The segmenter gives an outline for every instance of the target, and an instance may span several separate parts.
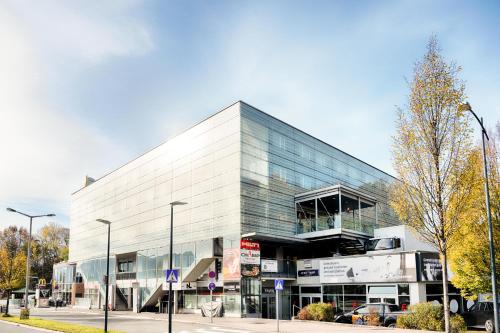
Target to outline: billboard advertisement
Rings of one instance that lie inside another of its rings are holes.
[[[240,248],[225,248],[223,251],[223,266],[222,268],[224,281],[238,281],[240,278]]]
[[[443,271],[441,263],[439,259],[439,255],[436,253],[419,253],[420,281],[442,281],[443,277]]]
[[[346,258],[334,258],[320,261],[320,283],[344,283],[383,282],[416,281],[416,275],[415,254],[408,254],[400,253],[398,254],[371,256],[365,256]]]
[[[248,277],[260,277],[260,245],[258,242],[246,240],[241,240],[240,245],[240,254],[241,272],[241,276]]]

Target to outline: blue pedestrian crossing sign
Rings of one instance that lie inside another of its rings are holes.
[[[274,280],[274,289],[277,290],[283,290],[284,288],[284,280],[282,279],[278,279]]]
[[[171,270],[167,269],[166,272],[166,282],[169,283],[177,283],[178,281],[178,271],[177,269],[173,269]]]

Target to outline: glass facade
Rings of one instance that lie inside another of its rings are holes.
[[[374,227],[383,227],[400,224],[388,203],[388,185],[394,181],[393,177],[299,130],[250,106],[243,103],[241,107],[241,195],[242,233],[253,232],[290,237],[298,233],[318,231],[338,227],[343,220],[342,228],[372,233]],[[359,199],[346,194],[341,197],[342,205],[335,210],[339,197],[335,195],[317,202],[304,202],[296,207],[294,198],[297,194],[339,184],[348,187],[373,197],[377,203],[376,212],[374,202]]]
[[[393,181],[392,177],[321,141],[242,102],[238,102],[196,125],[179,135],[76,192],[72,196],[70,242],[70,260],[77,263],[77,270],[86,285],[85,296],[96,302],[103,290],[102,283],[105,272],[107,238],[106,227],[94,220],[101,218],[111,221],[111,257],[110,282],[124,289],[128,280],[133,280],[139,284],[139,304],[143,304],[157,292],[164,279],[164,271],[169,266],[170,201],[186,201],[187,205],[175,207],[174,223],[173,266],[180,270],[181,280],[204,258],[223,255],[213,253],[213,239],[223,239],[224,249],[239,249],[240,236],[251,232],[273,236],[294,237],[298,233],[326,230],[339,227],[365,231],[366,225],[382,227],[399,224],[387,204],[387,185]],[[218,297],[224,301],[226,313],[260,314],[262,305],[260,280],[245,279],[224,281],[222,277],[217,281]],[[344,193],[337,193],[307,202],[296,203],[295,196],[300,193],[339,184],[370,195],[377,203]],[[206,300],[205,289],[188,289],[183,286],[178,295],[178,304],[185,309],[194,309]]]

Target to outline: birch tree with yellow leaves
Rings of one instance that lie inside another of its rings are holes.
[[[409,226],[423,240],[433,245],[438,252],[443,269],[443,301],[445,317],[445,331],[450,333],[450,321],[448,287],[448,256],[452,237],[459,231],[460,219],[467,207],[455,204],[470,200],[471,193],[468,188],[467,180],[470,175],[467,171],[468,159],[472,147],[470,119],[459,107],[465,100],[465,86],[459,77],[461,68],[454,63],[447,63],[441,54],[437,39],[433,35],[427,46],[427,51],[422,60],[416,63],[411,81],[407,105],[398,109],[398,118],[396,124],[396,133],[393,139],[393,159],[395,171],[400,181],[393,186],[391,196],[391,204],[402,222]]]

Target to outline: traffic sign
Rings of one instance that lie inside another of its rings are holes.
[[[276,279],[274,282],[274,286],[275,290],[283,290],[284,288],[284,280],[282,279]]]
[[[166,272],[166,282],[169,283],[174,283],[178,282],[178,271],[177,269],[173,269],[171,270],[167,269]]]
[[[216,286],[215,283],[211,282],[210,284],[209,282],[208,289],[211,291],[215,290]]]

